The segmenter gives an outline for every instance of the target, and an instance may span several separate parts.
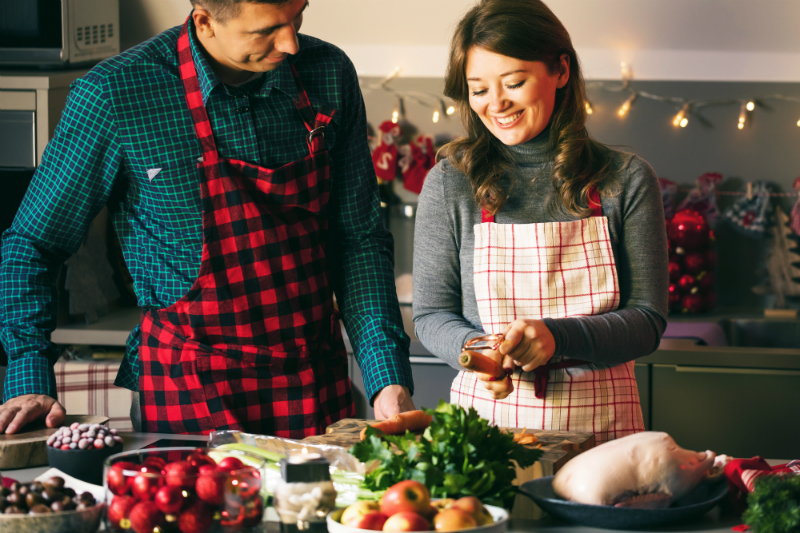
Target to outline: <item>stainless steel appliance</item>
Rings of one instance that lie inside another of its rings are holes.
[[[119,53],[119,0],[0,0],[0,67],[63,67],[95,63],[101,60]]]

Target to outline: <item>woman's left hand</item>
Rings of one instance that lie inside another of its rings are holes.
[[[506,370],[513,370],[514,365],[521,367],[523,371],[531,371],[536,368],[547,363],[553,356],[555,349],[555,343],[553,335],[543,321],[530,319],[524,320],[519,319],[513,322],[507,326],[504,332],[504,339],[500,345],[498,350],[504,357],[502,365]]]

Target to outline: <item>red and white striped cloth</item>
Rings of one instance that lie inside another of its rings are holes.
[[[596,315],[618,308],[620,295],[615,261],[609,237],[607,217],[592,216],[578,221],[529,224],[497,224],[485,216],[483,223],[475,225],[474,278],[477,303],[484,330],[488,333],[501,333],[507,325],[517,319],[533,319]],[[475,408],[481,416],[502,427],[517,427],[595,433],[597,444],[644,430],[644,426],[633,362],[613,367],[592,364],[549,370],[546,394],[541,400],[535,397],[533,372],[523,372],[518,368],[513,377],[514,391],[505,399],[496,401],[472,372],[460,372],[451,387],[451,403]],[[549,363],[559,363],[564,358],[554,357]]]
[[[104,416],[109,418],[109,427],[124,431],[133,431],[130,417],[130,410],[133,397],[133,391],[115,386],[114,383],[121,361],[80,361],[60,359],[54,366],[59,401],[65,408],[68,414],[83,414]]]

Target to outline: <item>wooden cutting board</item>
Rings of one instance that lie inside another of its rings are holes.
[[[0,433],[0,470],[32,467],[46,465],[48,464],[46,439],[52,434],[56,432],[58,428],[47,428],[43,419],[24,426],[23,431],[9,435]],[[91,415],[67,415],[61,426],[70,426],[73,422],[95,424],[102,424],[108,421],[108,417]]]

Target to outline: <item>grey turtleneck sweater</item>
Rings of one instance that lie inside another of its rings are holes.
[[[543,320],[555,338],[555,354],[614,366],[654,352],[666,325],[668,290],[668,260],[663,207],[656,175],[648,163],[633,154],[613,150],[612,167],[616,169],[612,191],[601,198],[603,214],[607,217],[621,291],[619,309],[600,315]],[[456,369],[461,348],[467,340],[483,334],[473,284],[474,225],[481,223],[481,210],[474,200],[468,179],[444,159],[428,174],[419,201],[415,225],[413,277],[413,317],[417,336],[428,350]],[[497,224],[524,224],[575,220],[568,215],[551,216],[547,211],[548,199],[554,192],[550,176],[550,154],[547,130],[532,140],[510,148],[518,165],[508,199],[495,218]]]

